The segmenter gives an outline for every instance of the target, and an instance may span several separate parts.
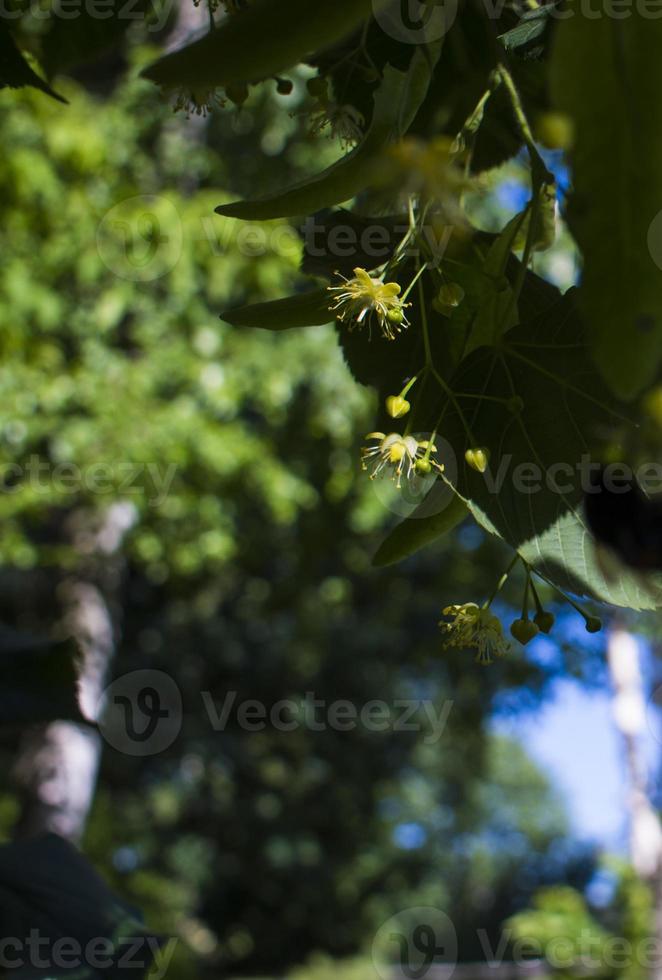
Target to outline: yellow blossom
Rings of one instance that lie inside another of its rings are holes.
[[[417,464],[424,459],[429,462],[430,467],[442,472],[444,467],[431,457],[436,448],[427,441],[420,442],[413,436],[403,436],[397,433],[386,434],[377,432],[367,435],[366,439],[376,441],[376,445],[362,448],[362,465],[364,470],[371,469],[370,478],[374,479],[387,469],[392,469],[392,479],[396,481],[396,486],[400,489],[403,476],[408,481],[417,471]]]
[[[386,398],[386,409],[389,415],[393,418],[400,418],[408,414],[411,408],[411,404],[404,397],[397,395],[391,395]]]
[[[406,195],[417,194],[426,202],[435,203],[452,223],[463,224],[464,218],[460,204],[461,194],[475,183],[465,175],[453,142],[445,137],[438,137],[428,142],[414,137],[408,137],[393,146],[389,152],[389,163],[386,170],[386,180],[399,188],[400,192]]]
[[[474,602],[460,605],[453,605],[445,608],[442,614],[449,620],[442,620],[439,625],[442,632],[444,646],[464,649],[476,648],[476,661],[487,666],[494,658],[503,656],[510,648],[504,636],[501,621],[488,609],[478,607]]]
[[[369,327],[372,316],[376,317],[384,337],[390,340],[395,339],[396,333],[409,325],[404,312],[405,305],[400,298],[401,286],[396,282],[385,283],[381,278],[371,277],[365,269],[355,267],[353,279],[345,279],[342,285],[328,287],[336,302],[329,308],[342,321],[350,321],[350,327],[367,322]]]

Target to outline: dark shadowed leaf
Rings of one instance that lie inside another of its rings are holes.
[[[314,51],[332,44],[353,31],[371,12],[371,0],[316,0],[315,4],[306,0],[257,0],[252,5],[225,19],[221,25],[205,37],[159,60],[144,71],[146,77],[160,85],[210,88],[259,81],[291,68]]]
[[[143,977],[151,967],[162,941],[146,929],[138,913],[115,896],[87,860],[68,843],[54,834],[0,847],[0,931],[3,937],[13,936],[22,946],[26,961],[17,969],[12,969],[11,976],[33,980],[76,976],[80,980],[93,980],[126,976],[130,962],[132,976]],[[40,946],[30,955],[29,939],[36,929]],[[57,941],[67,939],[67,955],[58,955]],[[101,955],[100,943],[103,943],[103,968],[88,951]],[[71,960],[76,954],[80,962],[75,968]],[[71,953],[71,943],[75,943],[79,954]],[[20,959],[20,954],[12,951],[12,960]]]
[[[327,289],[320,289],[279,300],[238,307],[225,312],[221,316],[225,321],[235,326],[246,326],[278,331],[298,327],[321,325],[332,322],[334,318],[329,310],[330,295]]]
[[[64,104],[66,100],[56,93],[53,89],[35,73],[18,49],[6,25],[0,22],[0,88],[5,87],[18,88],[26,86],[31,86],[38,89]]]

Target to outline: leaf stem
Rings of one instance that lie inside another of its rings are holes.
[[[406,301],[412,290],[419,280],[422,275],[425,271],[428,265],[427,261],[421,266],[403,295],[402,294],[401,300],[403,303]]]
[[[484,604],[482,608],[485,609],[489,609],[506,582],[516,564],[522,557],[516,552],[514,557],[506,570],[499,580],[494,590],[489,598]]]
[[[536,177],[540,182],[553,182],[553,176],[548,170],[537,148],[519,93],[509,70],[504,64],[500,63],[497,67],[496,71],[504,85],[509,96],[514,116],[521,136],[527,148],[531,162],[532,176]]]
[[[543,607],[536,587],[534,581],[533,576],[529,573],[529,582],[536,608],[536,611],[539,615],[543,613]]]
[[[443,378],[434,365],[430,341],[427,314],[425,306],[425,296],[421,278],[418,283],[420,309],[424,346],[426,364],[425,368],[435,379],[452,403],[460,419],[471,444],[475,442],[472,433],[453,390]]]

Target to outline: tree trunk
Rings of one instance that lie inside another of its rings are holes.
[[[15,774],[22,800],[22,808],[16,829],[16,837],[26,837],[53,832],[75,843],[81,840],[93,801],[102,748],[100,735],[91,727],[67,721],[56,721],[34,729],[24,737],[15,770]],[[74,545],[84,556],[81,563],[88,573],[62,583],[63,627],[76,640],[81,656],[79,680],[79,702],[83,715],[91,721],[98,721],[102,696],[115,652],[115,630],[111,613],[112,595],[117,589],[120,573],[120,550],[125,534],[135,521],[135,508],[122,504],[110,507],[99,527],[90,530],[86,515],[76,514],[71,527]]]
[[[623,737],[629,781],[630,843],[631,860],[635,871],[650,885],[654,902],[653,920],[651,924],[652,936],[662,939],[662,827],[659,816],[650,799],[646,767],[641,740],[646,724],[645,698],[639,658],[639,649],[635,638],[621,626],[616,625],[611,629],[608,639],[608,660],[614,692],[614,715],[616,724]],[[658,959],[650,969],[651,980],[662,980],[662,959]]]

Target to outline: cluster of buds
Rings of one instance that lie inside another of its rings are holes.
[[[505,638],[502,623],[490,609],[493,599],[507,578],[507,573],[502,578],[492,598],[482,608],[473,603],[447,606],[443,611],[444,618],[439,624],[442,634],[443,645],[448,648],[475,649],[476,661],[484,665],[492,663],[495,658],[503,656],[510,648]],[[555,616],[543,607],[532,579],[532,571],[526,564],[526,582],[521,616],[514,620],[510,627],[511,636],[524,647],[540,634],[549,634],[555,623]],[[602,629],[602,621],[587,613],[570,597],[563,593],[563,597],[584,619],[587,632],[596,633]],[[536,610],[535,615],[530,619],[528,607],[529,593],[533,594]]]

